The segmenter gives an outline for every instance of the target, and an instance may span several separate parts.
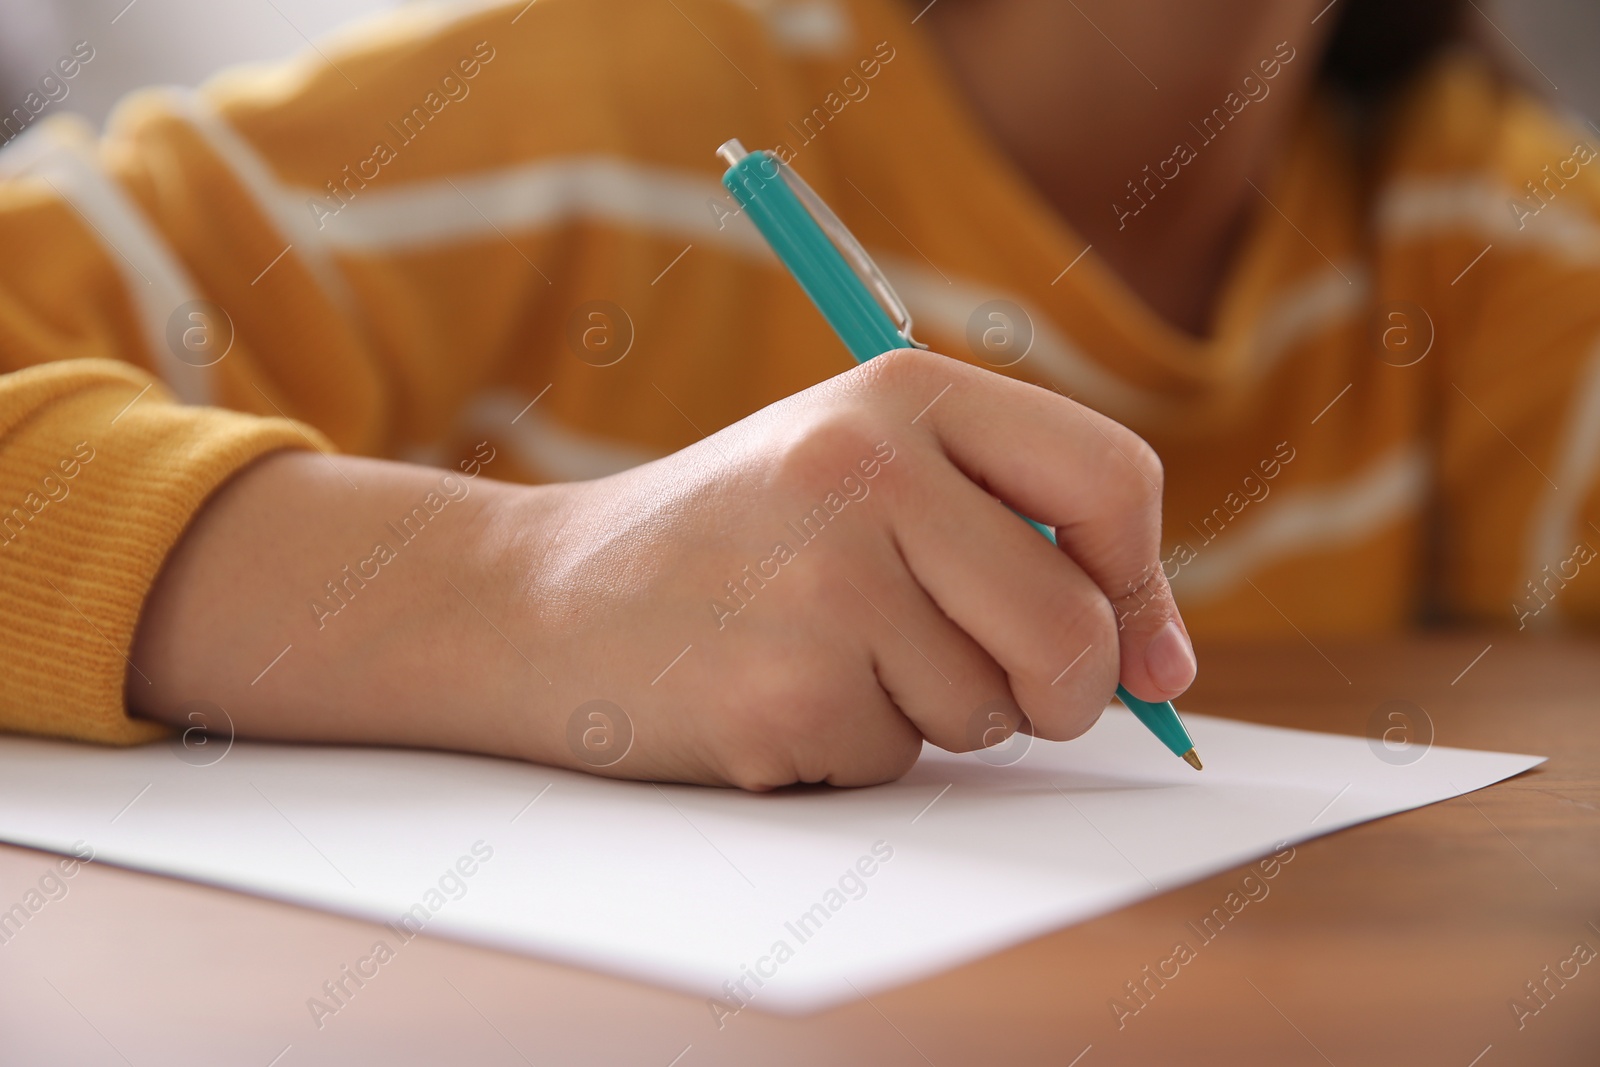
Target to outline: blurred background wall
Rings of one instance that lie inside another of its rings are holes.
[[[0,0],[0,113],[9,112],[76,40],[88,41],[96,56],[70,85],[70,96],[50,109],[74,110],[100,124],[114,101],[128,89],[151,84],[195,85],[214,70],[236,63],[274,59],[305,48],[307,40],[361,16],[399,5],[403,0],[131,0]],[[1600,42],[1600,3],[1595,0],[1476,0],[1477,10],[1468,11],[1479,32],[1534,84],[1544,86],[1558,106],[1600,122],[1600,66],[1593,59]]]

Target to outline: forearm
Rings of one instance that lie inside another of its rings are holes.
[[[508,548],[491,517],[555,506],[554,494],[422,467],[301,452],[279,452],[243,470],[207,503],[168,560],[145,605],[135,643],[127,690],[130,711],[184,727],[194,700],[222,707],[241,737],[407,744],[537,756],[542,746],[526,732],[539,724],[540,679],[509,643],[515,627],[503,616],[507,592],[488,578],[505,572],[496,557]]]

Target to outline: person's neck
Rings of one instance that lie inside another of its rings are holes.
[[[955,78],[997,144],[1043,195],[1157,314],[1179,329],[1200,337],[1210,330],[1219,292],[1247,220],[1261,202],[1255,190],[1313,81],[1327,21],[1311,24],[1319,0],[1224,0],[1200,5],[1184,0],[1131,4],[1107,0],[943,0],[923,17]],[[1194,156],[1185,164],[1173,157],[1179,144],[1189,145]],[[1258,97],[1233,114],[1248,94]]]

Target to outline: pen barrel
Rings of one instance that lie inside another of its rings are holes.
[[[891,350],[910,346],[887,313],[863,286],[857,276],[782,177],[777,158],[767,151],[754,151],[727,169],[721,181],[744,209],[773,250],[859,363]]]
[[[766,150],[745,154],[736,141],[727,143],[737,151],[719,154],[731,161],[721,180],[828,323],[839,336],[859,364],[885,352],[912,345],[785,180],[778,158]],[[1193,745],[1172,704],[1143,702],[1118,685],[1117,696],[1170,751],[1189,760]],[[1016,513],[1047,539],[1056,543],[1054,530],[1032,519]]]
[[[1186,729],[1169,702],[1153,703],[1140,700],[1119,684],[1116,691],[1117,698],[1172,752],[1181,757],[1195,747]]]

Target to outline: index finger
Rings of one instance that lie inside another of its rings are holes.
[[[883,381],[905,406],[926,404],[909,419],[935,436],[945,455],[962,473],[1015,510],[1055,530],[1058,544],[1096,584],[1117,613],[1121,681],[1134,695],[1149,701],[1170,700],[1189,687],[1197,670],[1193,649],[1159,559],[1163,468],[1152,448],[1129,429],[1062,395],[944,357],[908,350],[882,356],[851,373]]]

